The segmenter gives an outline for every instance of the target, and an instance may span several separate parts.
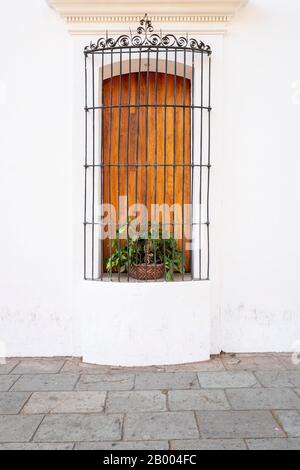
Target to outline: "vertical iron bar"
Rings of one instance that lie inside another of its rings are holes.
[[[95,63],[94,54],[92,54],[92,101],[93,109],[92,118],[93,122],[92,127],[92,155],[93,167],[92,171],[93,171],[92,194],[92,278],[94,281],[94,254],[95,250],[94,243],[95,216]]]
[[[103,193],[104,171],[103,165],[104,143],[104,127],[103,116],[104,112],[103,108],[104,102],[104,55],[102,52],[101,59],[101,106],[102,104],[101,113],[101,158],[100,163],[101,161],[100,170],[100,188],[101,208],[103,203]],[[103,279],[103,266],[104,262],[103,255],[103,237],[101,236],[100,239],[100,274],[101,282]],[[101,235],[102,231],[103,227],[101,224]]]
[[[167,102],[167,94],[168,72],[168,49],[166,49],[165,68],[165,79],[164,102],[164,197],[163,220],[163,229],[162,233],[163,237],[163,250],[164,254],[165,274],[165,278],[167,273],[166,266],[166,244],[165,240],[166,218],[165,210],[166,200],[166,180],[167,174],[166,170],[167,150],[167,106],[166,108]]]
[[[121,184],[120,175],[120,156],[121,128],[121,115],[122,93],[122,52],[120,49],[120,63],[119,70],[120,74],[119,79],[119,101],[118,124],[118,178],[118,203],[117,201],[118,207],[118,223],[117,225],[118,229],[117,233],[118,247],[118,280],[120,283],[120,232],[119,234],[120,228],[120,202],[119,204],[120,196],[120,182]]]
[[[209,61],[209,78],[208,76],[209,84],[209,98],[208,109],[209,107],[208,114],[208,174],[207,197],[207,251],[207,278],[209,281],[210,275],[210,188],[211,154],[211,58],[210,55],[208,59]]]
[[[201,104],[200,127],[201,125],[200,132],[200,178],[199,211],[199,279],[202,280],[202,213],[201,215],[202,207],[202,183],[203,173],[202,169],[203,159],[203,53],[201,53]]]
[[[88,75],[87,70],[87,60],[88,56],[85,52],[85,170],[84,203],[84,279],[87,280],[87,261],[86,257],[87,243],[87,187],[88,155],[88,108],[87,110],[88,105],[87,76]]]
[[[191,157],[192,161],[191,172],[191,196],[190,200],[191,208],[190,224],[191,242],[191,252],[190,256],[191,260],[191,277],[193,281],[194,279],[194,232],[193,234],[194,228],[193,222],[194,214],[194,173],[195,169],[194,164],[195,166],[194,153],[194,137],[195,139],[194,130],[195,121],[194,117],[195,91],[195,53],[193,49],[192,54],[192,97],[191,95],[192,102],[191,131],[192,131],[191,136]]]
[[[184,231],[185,217],[184,202],[185,204],[184,198],[185,192],[184,194],[185,178],[185,139],[186,125],[185,121],[186,115],[186,110],[184,106],[186,105],[186,50],[184,50],[184,78],[183,101],[183,141],[182,146],[183,144],[182,153],[182,236],[181,234],[182,240],[182,279],[184,282],[185,276],[184,277],[185,269],[185,259],[184,244],[185,246],[184,239]]]
[[[147,63],[146,84],[146,119],[145,117],[146,123],[145,122],[146,128],[146,139],[145,146],[146,144],[145,161],[146,165],[145,166],[145,205],[147,208],[147,179],[148,173],[147,175],[148,165],[148,134],[149,114],[149,78],[150,58],[150,51],[148,48],[147,55]]]
[[[176,156],[177,130],[176,124],[177,124],[176,108],[177,102],[177,51],[175,48],[174,55],[174,103],[173,126],[174,127],[173,134],[173,186],[172,190],[173,192],[172,196],[173,212],[173,219],[172,232],[173,236],[172,245],[172,264],[171,269],[172,279],[174,276],[174,267],[175,245],[176,241],[175,240],[175,222],[176,224],[175,215],[175,203],[176,181]]]
[[[126,173],[126,185],[127,207],[127,215],[126,219],[127,229],[127,282],[129,282],[129,164],[129,146],[130,132],[131,114],[130,115],[131,110],[130,108],[131,96],[131,49],[129,49],[129,65],[128,88],[128,112],[127,133],[127,137],[126,160],[127,164]]]
[[[144,200],[145,202],[145,206],[148,210],[147,198],[148,199],[147,195],[148,187],[148,135],[149,113],[149,79],[150,57],[150,50],[148,47],[147,54],[147,62],[146,83],[146,114],[145,123],[146,127],[145,136],[146,141],[145,143],[146,147],[145,152],[145,196]],[[147,241],[149,237],[149,222],[147,219]],[[147,265],[146,267],[146,272],[147,270]]]
[[[154,180],[154,213],[155,225],[157,221],[157,214],[157,167],[158,159],[158,79],[159,57],[159,49],[157,46],[156,53],[155,79],[155,121],[154,125],[155,129],[154,135],[155,143],[155,157]],[[154,244],[154,264],[157,265],[157,242],[155,238]],[[159,235],[159,224],[158,227],[155,227],[155,237],[157,236],[157,230]]]
[[[110,59],[111,60],[110,67],[110,108],[109,131],[109,135],[108,158],[108,199],[109,209],[111,206],[111,159],[112,137],[112,113],[113,107],[112,109],[113,86],[113,50],[111,50]],[[109,220],[110,218],[109,237],[109,242],[110,260],[112,256],[112,237],[111,239],[112,231],[112,215],[110,209],[110,213]],[[109,276],[111,282],[112,280],[112,263],[110,263],[110,269]]]
[[[142,50],[140,46],[139,50],[138,75],[138,83],[137,104],[137,128],[136,149],[136,186],[135,201],[136,205],[138,202],[138,174],[139,152],[139,140],[140,118],[140,104],[141,82],[141,68]],[[137,253],[136,255],[136,264],[138,260],[137,257]]]

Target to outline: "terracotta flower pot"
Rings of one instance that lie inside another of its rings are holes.
[[[161,263],[163,264],[149,264],[151,265],[143,264],[134,264],[130,266],[129,271],[129,275],[134,278],[138,280],[154,280],[159,279],[163,277],[165,272],[165,264]]]

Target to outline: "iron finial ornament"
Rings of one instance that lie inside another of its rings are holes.
[[[212,53],[210,46],[201,41],[194,38],[189,38],[187,33],[186,37],[182,36],[178,37],[173,34],[167,34],[163,36],[161,31],[160,34],[154,32],[154,28],[147,12],[141,20],[135,34],[132,36],[131,29],[128,35],[123,34],[116,38],[108,37],[109,36],[99,38],[96,43],[91,42],[90,45],[85,47],[85,52],[86,54],[108,49],[123,48],[146,47],[156,47],[186,49],[194,49],[210,55]]]
[[[148,16],[147,12],[142,19],[140,21],[140,25],[137,30],[137,33],[140,34],[145,34],[146,38],[147,37],[149,33],[153,33],[154,29],[152,25],[152,23]]]

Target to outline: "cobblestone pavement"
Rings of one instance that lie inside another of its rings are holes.
[[[300,449],[300,365],[293,364],[289,354],[269,354],[265,355],[224,355],[212,358],[210,362],[173,366],[138,368],[115,368],[85,364],[78,359],[66,358],[42,359],[9,359],[6,364],[0,365],[0,450],[11,449],[96,449],[195,450],[200,449],[249,450],[289,450]]]

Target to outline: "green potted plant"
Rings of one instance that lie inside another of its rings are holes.
[[[132,236],[129,235],[125,243],[120,238],[123,233],[127,231],[127,225],[120,227],[117,231],[117,238],[112,241],[112,254],[106,261],[106,270],[109,272],[118,272],[123,273],[128,272],[131,277],[140,280],[152,280],[159,279],[163,277],[168,281],[174,280],[174,273],[184,273],[184,264],[182,252],[178,247],[175,239],[171,236],[164,238],[161,226],[153,229],[148,223],[148,229]]]

